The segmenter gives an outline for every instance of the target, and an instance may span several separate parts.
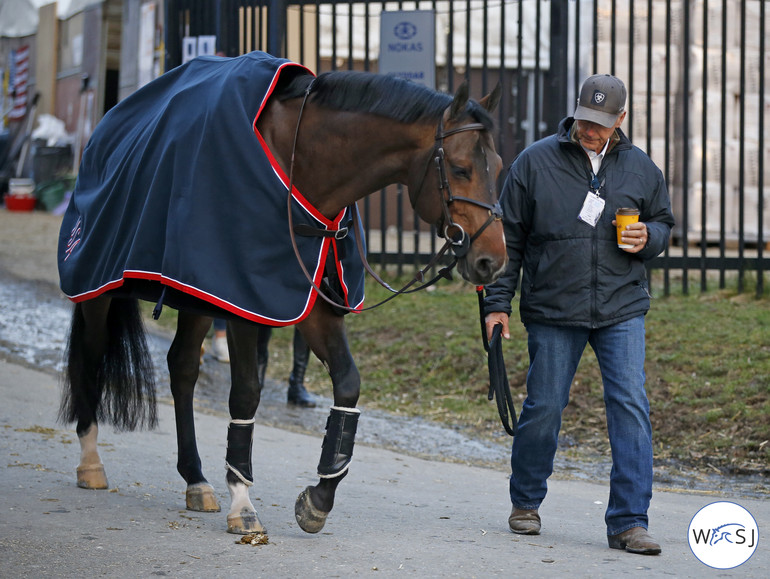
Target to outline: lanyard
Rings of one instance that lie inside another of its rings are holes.
[[[600,182],[596,174],[595,174],[591,168],[590,173],[591,178],[589,186],[592,193],[598,197],[600,196],[599,190],[604,186],[605,181],[603,180]]]

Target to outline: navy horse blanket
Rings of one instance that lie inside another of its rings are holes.
[[[96,128],[85,149],[78,177],[60,232],[58,255],[61,289],[75,303],[124,286],[130,280],[143,280],[159,290],[166,286],[243,319],[275,326],[292,325],[308,315],[318,296],[299,265],[291,241],[287,214],[289,179],[266,146],[255,125],[282,73],[288,70],[311,74],[305,67],[258,51],[235,58],[199,57],[167,73],[143,87],[108,112]],[[360,234],[360,223],[352,223],[350,207],[331,220],[324,217],[294,187],[291,204],[293,224],[333,231],[349,226],[350,233],[343,239],[327,236],[296,236],[299,252],[316,285],[320,287],[328,263],[335,269],[345,307],[359,308],[364,300],[364,271],[354,237]]]

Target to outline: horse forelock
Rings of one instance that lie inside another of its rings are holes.
[[[495,125],[495,121],[491,114],[476,101],[470,99],[466,108],[466,109],[473,118],[474,121],[483,124],[486,130],[491,131]]]

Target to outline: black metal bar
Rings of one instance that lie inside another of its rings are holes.
[[[399,276],[403,274],[404,254],[404,215],[403,208],[404,186],[400,184],[397,187],[396,205],[397,215],[396,219],[397,237],[397,261],[398,265],[397,272]]]
[[[668,132],[671,125],[670,113],[671,109],[670,103],[671,85],[671,66],[670,57],[671,37],[671,0],[666,0],[666,27],[665,42],[667,48],[665,62],[665,95],[664,100],[665,112],[664,116],[665,122],[665,131]],[[671,158],[670,139],[664,139],[664,176],[667,183],[671,184],[670,174]],[[664,294],[669,296],[670,290],[670,282],[668,269],[664,274]],[[682,228],[686,230],[687,224],[687,220],[685,214]]]
[[[472,15],[471,4],[471,0],[466,0],[466,11],[465,50],[466,54],[465,63],[465,80],[471,83],[471,19]]]
[[[544,120],[549,134],[556,132],[559,122],[564,118],[567,107],[568,65],[567,57],[568,49],[568,0],[552,0],[550,15],[551,24],[550,33],[550,68],[547,78],[548,91],[543,95],[544,101]]]
[[[687,104],[682,107],[682,157],[681,169],[682,173],[681,184],[682,206],[682,212],[684,220],[682,234],[682,244],[684,255],[687,255],[689,244],[688,237],[689,231],[690,155],[691,148],[690,135],[690,109],[689,105],[690,91],[689,65],[690,59],[690,2],[682,2],[683,12],[683,35],[681,49],[682,59],[682,98]],[[687,294],[689,282],[687,269],[684,269],[682,277],[683,293]]]
[[[635,92],[634,77],[634,52],[635,48],[634,39],[634,0],[629,0],[629,10],[628,19],[629,32],[628,39],[629,45],[628,64],[629,68],[628,91],[627,97],[628,101],[626,110],[634,111],[634,98]],[[628,138],[634,143],[633,126],[632,118],[628,123]]]
[[[531,78],[531,82],[534,82],[534,101],[533,118],[531,119],[532,131],[535,140],[539,140],[542,137],[540,128],[542,116],[541,85],[542,74],[540,68],[540,60],[541,32],[543,28],[541,15],[541,2],[536,2],[536,21],[535,46],[535,53],[534,74]]]
[[[287,0],[268,0],[267,35],[267,52],[275,56],[282,57],[286,55],[285,44],[285,35],[287,20],[286,14],[287,4]]]
[[[745,179],[744,175],[745,163],[745,136],[746,122],[745,115],[746,85],[746,0],[740,0],[740,29],[741,33],[740,48],[740,85],[741,97],[739,101],[739,130],[740,134],[739,145],[739,187],[738,191],[739,201],[738,211],[739,211],[738,231],[739,239],[738,247],[739,259],[743,259],[745,242],[745,216],[744,212],[745,202]],[[738,292],[742,294],[745,280],[743,269],[738,270]]]
[[[721,167],[726,167],[726,147],[727,129],[726,124],[727,88],[727,45],[728,41],[727,32],[727,18],[724,17],[727,13],[728,0],[722,0],[722,50],[721,73],[721,122],[720,145],[720,161]],[[720,256],[724,258],[726,247],[725,229],[726,223],[725,215],[726,211],[726,173],[723,169],[720,176],[720,235],[719,240]],[[726,272],[723,267],[720,271],[720,280],[719,287],[723,289],[726,284]]]
[[[617,42],[616,33],[616,10],[617,12],[616,0],[611,0],[610,25],[610,74],[616,75],[616,46]]]
[[[758,129],[758,146],[759,156],[757,197],[758,208],[758,244],[757,248],[758,252],[757,282],[756,291],[757,297],[762,297],[764,289],[764,281],[763,254],[765,242],[764,233],[764,157],[762,153],[765,149],[765,137],[764,133],[765,119],[765,109],[761,102],[765,94],[765,64],[761,61],[759,73],[758,102],[759,116],[757,125]],[[765,55],[766,25],[765,2],[760,2],[759,32],[760,36],[759,55]]]
[[[516,103],[515,128],[515,151],[517,153],[524,149],[526,142],[522,137],[523,131],[522,123],[525,118],[526,102],[524,95],[523,50],[523,2],[518,2],[518,9],[517,36],[517,63],[515,99]]]
[[[702,81],[701,85],[702,93],[701,130],[701,147],[702,151],[701,160],[701,240],[700,244],[701,254],[701,292],[705,292],[707,288],[707,270],[705,262],[707,247],[707,197],[708,193],[707,182],[707,169],[708,165],[707,154],[708,132],[707,128],[708,92],[708,19],[708,0],[703,0],[703,20],[702,37],[704,41],[702,51]]]

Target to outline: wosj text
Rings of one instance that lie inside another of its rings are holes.
[[[711,529],[692,529],[694,543],[713,546],[721,542],[744,546],[751,549],[755,544],[755,533],[754,529],[750,529],[750,537],[746,536],[747,530],[741,525],[737,523],[731,523]],[[751,544],[746,544],[748,540]]]

